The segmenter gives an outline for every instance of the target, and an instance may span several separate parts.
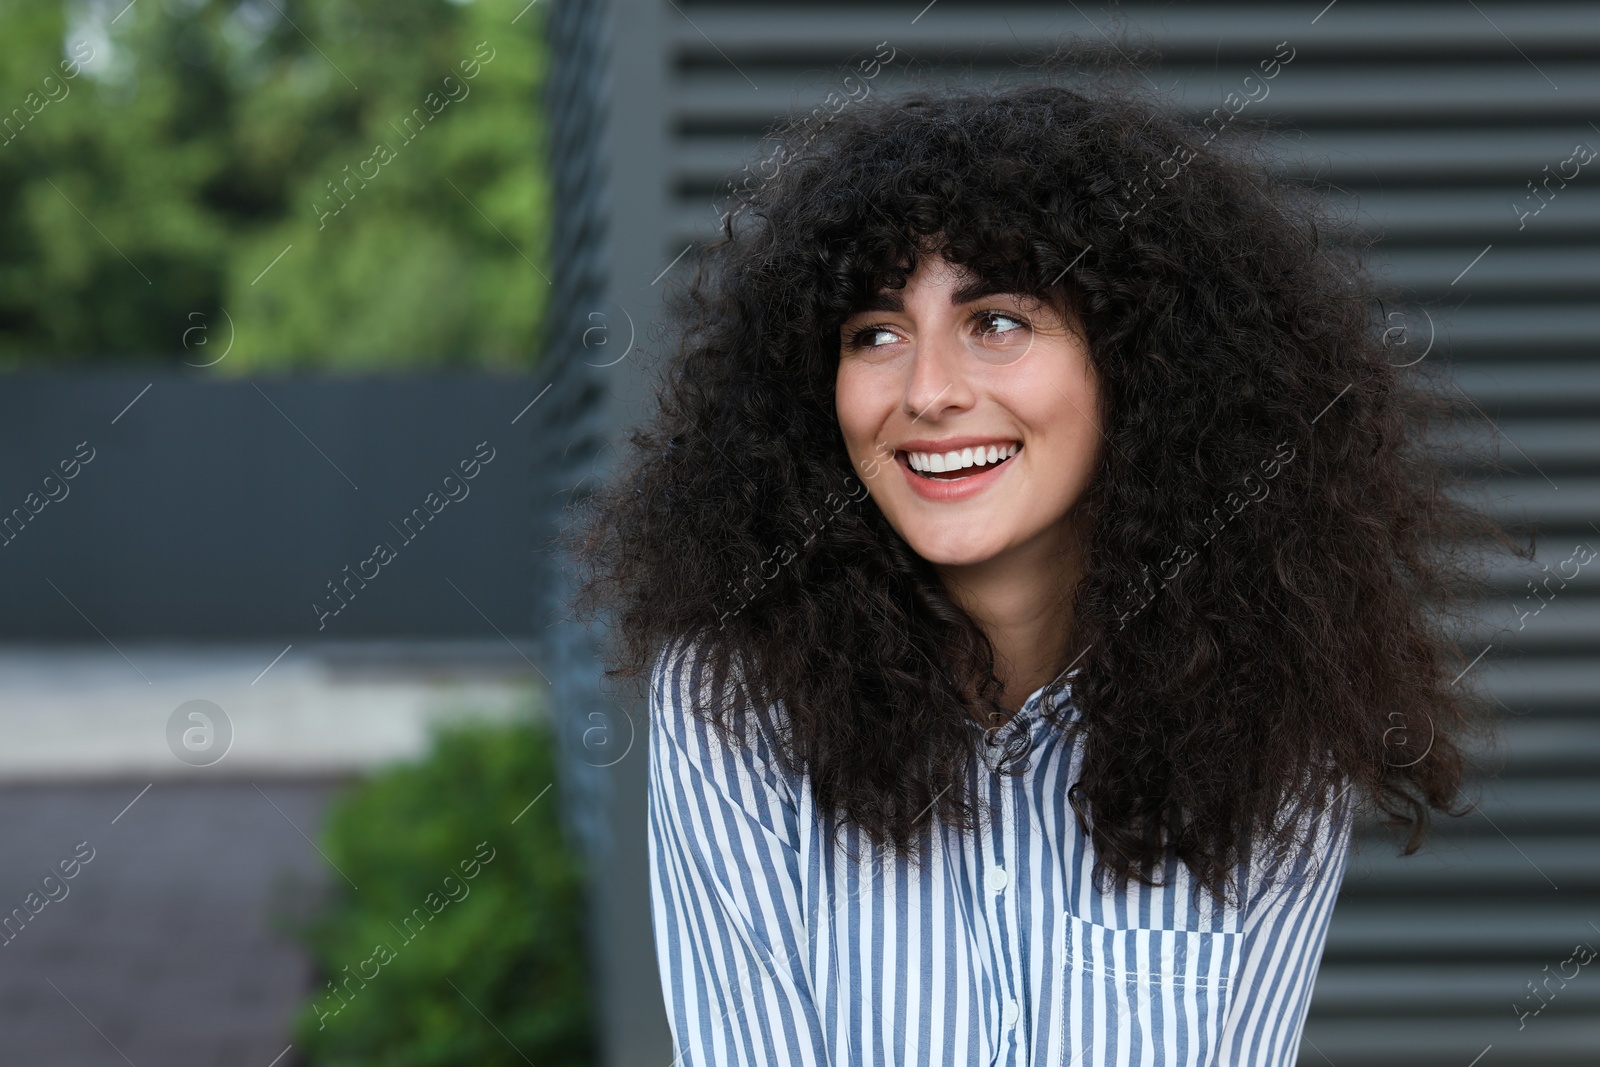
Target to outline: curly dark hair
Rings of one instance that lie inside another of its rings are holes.
[[[1468,736],[1493,731],[1488,698],[1460,675],[1471,659],[1453,634],[1485,588],[1486,549],[1532,554],[1462,492],[1468,475],[1440,434],[1463,409],[1432,364],[1397,367],[1383,335],[1385,294],[1365,270],[1360,230],[1330,214],[1316,190],[1267,165],[1259,137],[1236,123],[1222,139],[1123,78],[1044,75],[1015,87],[916,88],[849,107],[820,130],[780,130],[778,142],[798,144],[731,215],[667,305],[676,348],[658,367],[657,407],[561,542],[588,569],[573,605],[579,618],[609,612],[608,675],[639,677],[668,640],[701,636],[720,692],[734,686],[744,698],[696,710],[733,740],[750,714],[782,701],[777,749],[789,772],[808,775],[817,805],[908,856],[933,815],[970,830],[978,813],[964,785],[977,751],[965,719],[1004,721],[993,649],[984,632],[860,490],[833,409],[841,323],[881,287],[898,288],[930,251],[1000,287],[1068,310],[1084,332],[1108,412],[1100,468],[1078,505],[1093,531],[1071,599],[1072,672],[1047,686],[1047,699],[1069,682],[1084,751],[1072,805],[1094,844],[1101,881],[1145,880],[1175,857],[1220,898],[1254,835],[1291,848],[1284,810],[1325,811],[1332,795],[1352,790],[1416,851],[1428,833],[1431,808],[1459,816]]]

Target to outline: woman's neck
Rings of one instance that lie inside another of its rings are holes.
[[[1015,712],[1033,691],[1053,680],[1078,652],[1070,647],[1071,593],[1079,575],[1082,555],[1076,535],[1062,543],[1025,545],[978,565],[939,569],[949,595],[980,624],[995,650],[997,676],[1003,682],[1002,705]]]

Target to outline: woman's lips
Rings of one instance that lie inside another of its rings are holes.
[[[907,455],[903,452],[896,453],[896,461],[913,491],[923,498],[935,502],[949,502],[962,500],[981,492],[995,483],[1025,450],[1019,449],[1016,455],[981,468],[966,468],[973,472],[957,478],[928,478],[916,472],[910,467]]]

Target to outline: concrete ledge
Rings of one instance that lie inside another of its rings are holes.
[[[504,640],[291,642],[205,646],[168,642],[86,646],[0,644],[0,726],[8,743],[0,748],[0,784],[146,779],[210,781],[259,777],[324,779],[359,774],[383,763],[417,756],[425,749],[431,724],[467,718],[504,718],[533,707],[542,715],[544,680],[519,650],[532,649],[531,638],[511,638],[516,647]],[[221,710],[205,721],[174,714],[181,704],[204,700]],[[175,746],[186,729],[192,730],[189,760],[214,762],[199,767],[180,759]]]

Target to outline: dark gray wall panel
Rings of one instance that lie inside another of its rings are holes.
[[[0,550],[0,639],[97,642],[103,639],[173,637],[196,641],[373,637],[496,636],[495,629],[525,634],[532,501],[527,488],[535,451],[524,423],[511,422],[538,387],[531,376],[415,375],[365,379],[263,378],[247,381],[216,380],[161,370],[67,375],[14,375],[0,392],[0,518],[31,509],[29,494],[51,491],[62,498],[12,525]],[[42,482],[82,445],[93,458],[57,489]],[[484,441],[490,461],[471,480],[445,483]],[[363,565],[380,541],[394,549],[390,563]],[[416,507],[432,517],[405,523]]]

